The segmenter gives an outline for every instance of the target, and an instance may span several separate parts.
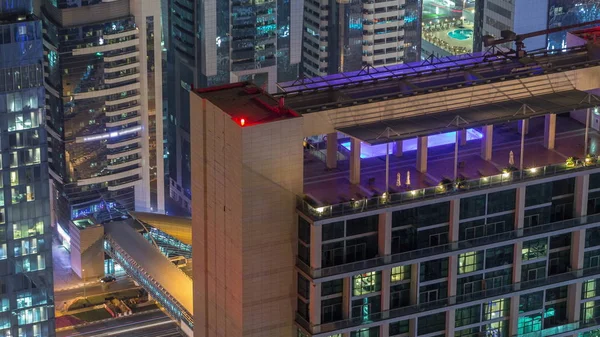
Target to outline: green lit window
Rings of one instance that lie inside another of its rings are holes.
[[[596,284],[597,280],[593,279],[594,280],[589,280],[584,282],[583,285],[583,290],[582,298],[585,299],[595,297],[597,293],[597,286]]]
[[[468,253],[459,254],[458,259],[458,274],[463,274],[473,272],[482,269],[482,261],[481,252],[466,252]]]
[[[392,268],[391,273],[391,282],[395,282],[407,280],[410,280],[411,274],[411,268],[410,264],[405,266],[400,266]]]
[[[582,303],[582,316],[584,320],[584,322],[588,322],[597,318],[600,317],[600,301],[587,301],[589,302]]]
[[[518,324],[518,335],[521,335],[542,330],[542,316],[541,312],[536,314],[519,317]]]
[[[510,299],[498,299],[484,304],[484,320],[490,320],[506,316],[508,313],[510,306]]]
[[[522,260],[524,261],[531,260],[543,257],[545,257],[547,254],[548,243],[546,237],[541,239],[526,241],[523,243],[522,254]]]
[[[381,290],[380,277],[380,272],[369,272],[353,276],[353,296],[359,296],[367,294]]]

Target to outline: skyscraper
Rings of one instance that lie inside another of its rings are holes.
[[[54,182],[56,203],[54,207],[57,223],[64,225],[71,219],[118,205],[129,210],[161,211],[164,207],[162,145],[162,78],[160,14],[160,1],[125,0],[106,1],[92,0],[70,1],[45,0],[42,7],[45,35],[47,104],[49,108],[47,125],[50,135],[50,173]]]
[[[379,66],[390,65],[417,60],[420,50],[420,15],[421,7],[419,1],[409,0],[362,1],[356,0],[316,0],[305,2],[304,10],[303,49],[303,73],[309,77],[359,70],[364,66]]]
[[[251,80],[271,92],[276,91],[276,82],[296,79],[301,50],[302,9],[303,0],[253,1],[248,0],[231,2],[214,0],[203,1],[187,0],[171,0],[170,41],[172,53],[169,57],[173,70],[168,113],[170,196],[177,201],[186,209],[190,210],[191,186],[190,163],[190,121],[189,92],[192,87],[202,87],[246,80]]]
[[[50,220],[47,148],[44,101],[42,28],[40,20],[31,14],[31,0],[0,2],[0,117],[0,133],[2,176],[0,180],[0,264],[0,336],[54,336],[54,315]]]

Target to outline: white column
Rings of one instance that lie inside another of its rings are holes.
[[[544,140],[544,147],[548,149],[554,149],[555,145],[556,123],[556,114],[547,114],[549,115],[545,115],[545,119]]]
[[[520,187],[516,189],[516,199],[515,216],[514,229],[518,230],[523,228],[524,222],[525,194],[527,188],[524,187]],[[513,264],[512,284],[520,284],[521,280],[521,275],[522,253],[523,242],[519,241],[513,245]],[[520,296],[512,296],[510,300],[509,336],[514,336],[518,334],[518,324],[519,306]],[[522,236],[522,233],[518,234]]]
[[[401,157],[403,154],[403,141],[396,141],[395,144],[394,155],[397,157]]]
[[[321,324],[321,284],[316,284],[311,281],[309,304],[309,314],[310,324],[316,325]]]
[[[467,131],[466,129],[462,129],[461,131],[460,129],[460,136],[459,134],[460,141],[460,145],[462,146],[466,145],[467,141]]]
[[[576,176],[574,198],[574,215],[576,218],[586,216],[587,214],[587,205],[589,185],[589,175]],[[572,270],[578,270],[583,269],[585,243],[585,229],[573,231],[571,235],[571,249],[570,264]],[[568,286],[567,310],[569,322],[575,322],[580,321],[582,283],[580,282]]]
[[[481,157],[485,160],[491,161],[492,157],[492,153],[493,133],[493,125],[487,125],[483,127],[482,126],[482,131],[483,137],[481,141]]]
[[[523,134],[527,135],[528,134],[529,124],[529,119],[524,119],[523,122],[519,123],[518,124],[518,130],[519,134]]]
[[[360,184],[360,178],[361,164],[360,160],[361,144],[360,140],[355,138],[351,138],[350,164],[350,184]]]
[[[411,265],[411,272],[410,295],[410,304],[414,305],[418,304],[419,300],[419,286],[420,264],[416,263]],[[409,337],[417,337],[417,318],[413,318],[409,320]]]
[[[326,160],[326,164],[328,169],[333,169],[337,167],[337,155],[338,147],[337,136],[337,132],[333,132],[335,133],[331,133],[327,134],[327,141],[326,145],[327,147]]]
[[[322,225],[317,225],[311,224],[310,229],[311,227],[310,240],[310,267],[313,269],[320,269],[322,260]]]
[[[427,169],[428,143],[428,139],[427,135],[422,137],[418,137],[417,140],[417,161],[416,165],[417,171],[421,172],[422,173],[426,173]]]
[[[343,279],[343,305],[342,310],[343,314],[343,318],[346,319],[350,318],[351,313],[351,309],[352,287],[352,277],[347,277]]]

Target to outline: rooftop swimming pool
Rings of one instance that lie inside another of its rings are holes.
[[[462,41],[470,39],[473,37],[473,30],[471,29],[457,29],[452,31],[448,32],[448,36],[451,38]]]

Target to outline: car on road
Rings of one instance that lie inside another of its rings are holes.
[[[110,283],[116,281],[116,278],[112,275],[107,275],[101,278],[100,277],[100,282],[103,283]]]

